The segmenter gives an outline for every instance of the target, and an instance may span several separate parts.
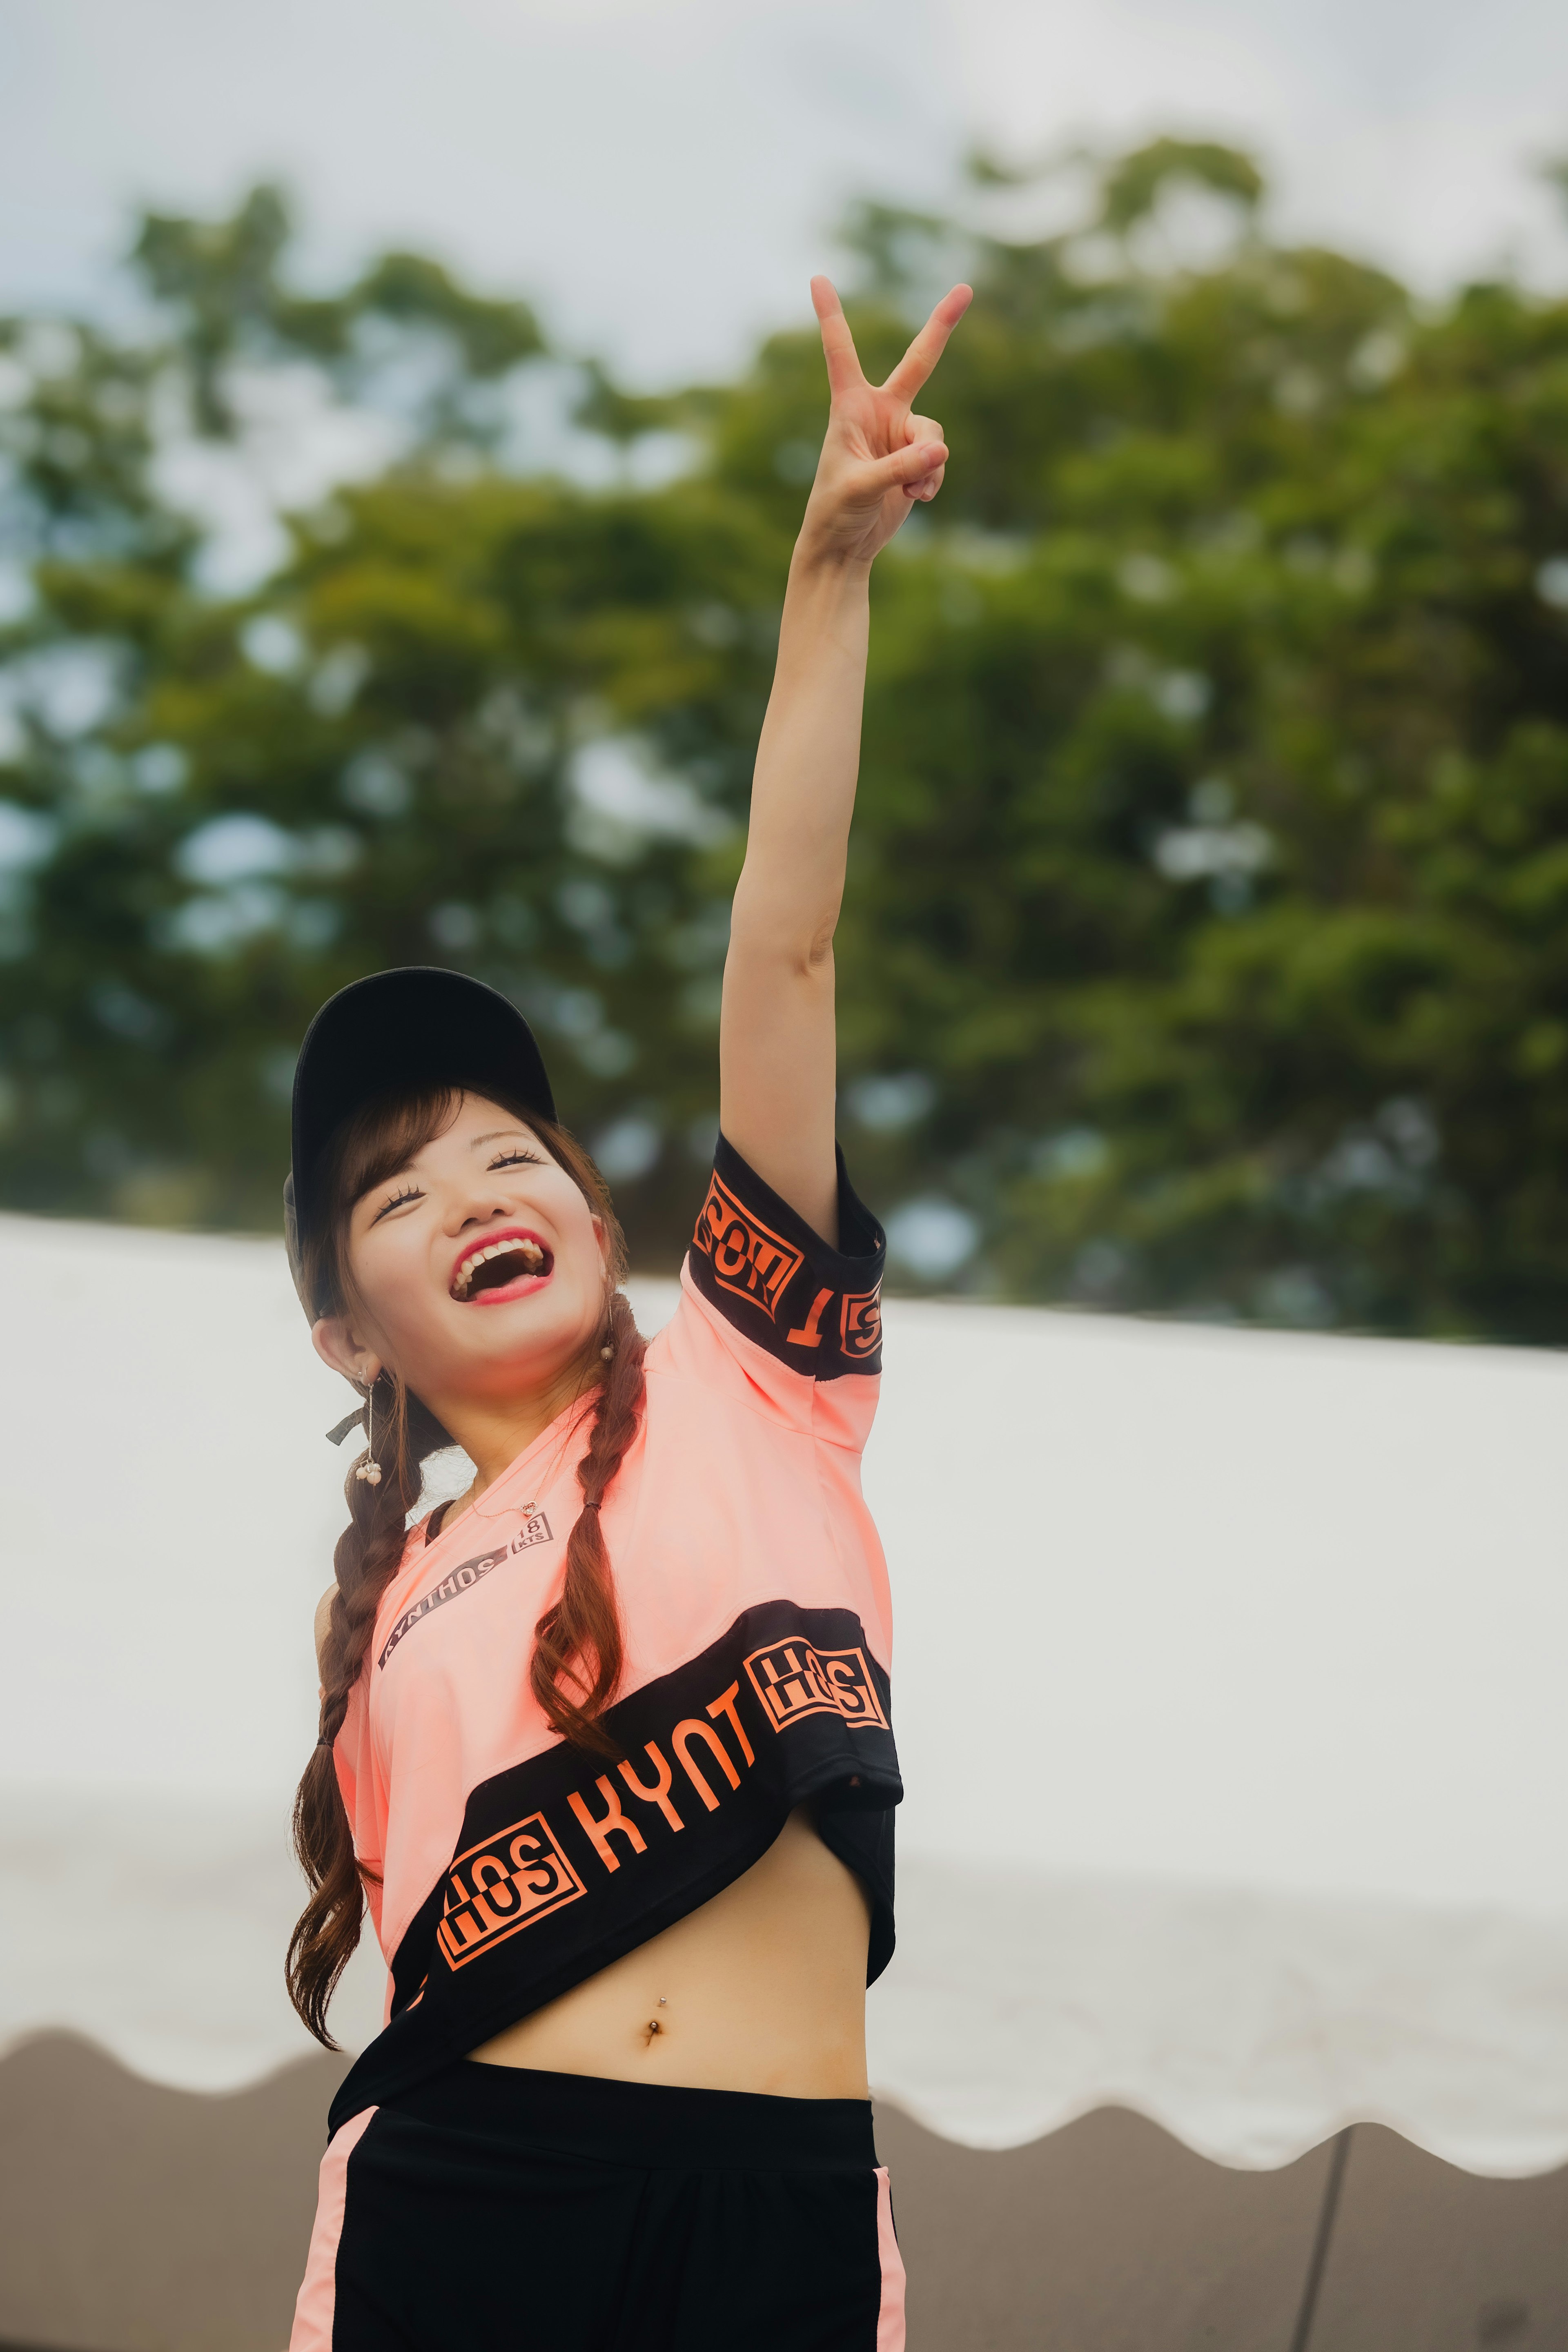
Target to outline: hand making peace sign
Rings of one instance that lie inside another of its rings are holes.
[[[914,500],[930,501],[941,488],[948,453],[939,424],[911,412],[911,402],[934,369],[951,334],[973,298],[968,285],[956,285],[937,306],[884,384],[874,388],[863,373],[837,294],[826,276],[812,279],[813,300],[820,323],[831,394],[828,426],[803,525],[803,537],[817,552],[868,563],[899,530]]]

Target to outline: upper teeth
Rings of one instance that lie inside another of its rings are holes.
[[[478,1269],[486,1263],[497,1257],[510,1255],[522,1256],[535,1271],[543,1264],[543,1251],[538,1244],[529,1239],[509,1237],[496,1242],[474,1253],[464,1261],[453,1286],[455,1296],[461,1297],[467,1292]]]

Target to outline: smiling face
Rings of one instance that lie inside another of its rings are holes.
[[[440,1129],[395,1168],[360,1192],[348,1214],[345,1261],[352,1297],[345,1312],[316,1324],[317,1349],[338,1369],[363,1379],[380,1367],[395,1372],[450,1429],[468,1409],[493,1407],[521,1392],[550,1391],[590,1360],[604,1320],[609,1247],[605,1227],[574,1178],[516,1113],[477,1096],[459,1096]]]

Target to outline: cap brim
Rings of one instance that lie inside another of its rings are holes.
[[[440,968],[408,967],[374,973],[342,989],[320,1009],[308,1029],[296,1066],[292,1101],[292,1166],[285,1201],[290,1261],[299,1283],[300,1251],[313,1232],[321,1208],[319,1187],[328,1145],[342,1122],[369,1101],[396,1089],[447,1085],[475,1092],[500,1092],[547,1120],[556,1117],[553,1097],[542,1055],[528,1023],[508,998],[469,976]]]

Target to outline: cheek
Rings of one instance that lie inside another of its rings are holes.
[[[560,1244],[557,1258],[557,1270],[574,1288],[597,1297],[604,1281],[604,1265],[598,1238],[585,1207],[581,1207],[574,1215],[558,1221],[557,1229]]]
[[[398,1229],[369,1237],[352,1251],[351,1266],[368,1320],[378,1333],[390,1339],[426,1323],[432,1311],[426,1255],[410,1229]]]

